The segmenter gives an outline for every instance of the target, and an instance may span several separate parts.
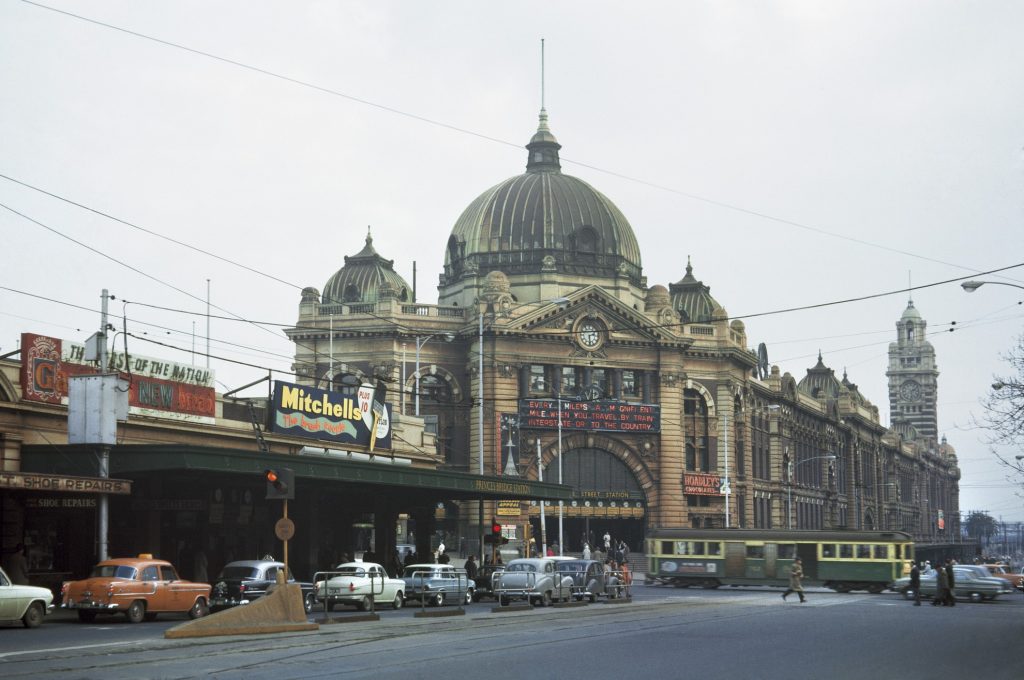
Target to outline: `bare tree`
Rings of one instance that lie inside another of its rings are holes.
[[[1009,365],[1009,372],[1003,376],[995,376],[991,389],[982,402],[985,410],[980,424],[991,433],[990,444],[1011,447],[1018,452],[1024,452],[1024,336],[1020,336],[1016,344],[1003,358]],[[993,453],[1002,463],[1024,475],[1024,463],[1019,453],[1004,455],[993,449]]]

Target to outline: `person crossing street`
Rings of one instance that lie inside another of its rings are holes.
[[[806,601],[803,589],[801,583],[803,577],[802,564],[801,558],[797,557],[794,560],[790,569],[790,582],[789,587],[782,595],[782,599],[786,600],[787,596],[795,592],[799,595],[801,604]]]

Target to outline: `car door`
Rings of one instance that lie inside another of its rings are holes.
[[[18,617],[20,610],[19,604],[23,598],[18,597],[17,589],[4,572],[0,571],[0,620],[10,620]]]

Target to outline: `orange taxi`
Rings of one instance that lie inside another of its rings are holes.
[[[160,613],[187,613],[193,619],[208,615],[211,584],[182,580],[170,562],[154,558],[147,553],[135,558],[116,558],[103,561],[94,566],[89,576],[83,580],[63,582],[61,594],[61,609],[76,610],[80,621],[91,622],[99,615],[124,614],[129,622],[138,623],[144,620],[151,621]]]
[[[991,576],[1003,579],[1007,581],[1016,588],[1024,590],[1024,575],[1018,573],[1014,573],[1011,568],[1004,564],[982,564],[989,572]]]

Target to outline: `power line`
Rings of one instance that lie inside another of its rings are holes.
[[[389,106],[314,83],[174,42],[29,0],[22,0],[24,3],[78,20],[213,60],[286,82],[347,100],[423,123],[505,146],[521,149],[523,145]],[[562,161],[608,175],[732,211],[838,239],[922,260],[974,272],[972,268],[834,232],[793,220],[779,217],[724,201],[709,198],[642,179],[563,156]]]

